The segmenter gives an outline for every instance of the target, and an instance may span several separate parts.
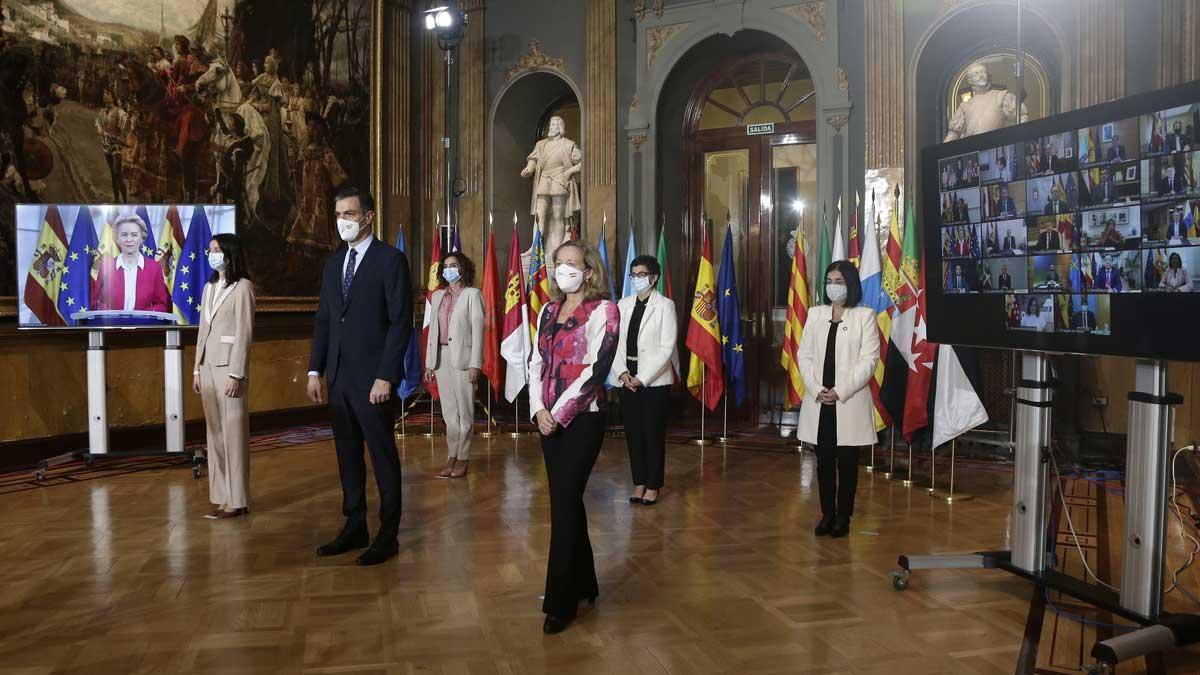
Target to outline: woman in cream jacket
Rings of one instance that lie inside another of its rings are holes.
[[[210,242],[208,256],[214,274],[203,290],[195,361],[193,390],[201,394],[207,429],[207,461],[209,469],[210,500],[216,507],[206,518],[222,519],[248,514],[249,470],[249,429],[247,401],[249,353],[253,335],[255,296],[253,285],[247,277],[244,257],[239,239],[234,234],[218,234]]]
[[[817,535],[846,536],[853,512],[857,477],[858,446],[873,444],[877,438],[873,416],[873,401],[869,385],[879,358],[880,344],[874,309],[860,306],[862,289],[856,268],[846,261],[834,261],[825,272],[826,304],[813,307],[809,312],[798,352],[798,364],[805,389],[798,428],[799,440],[816,446],[822,517],[815,531]]]

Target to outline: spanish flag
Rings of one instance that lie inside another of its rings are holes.
[[[23,296],[24,304],[43,325],[50,326],[62,326],[66,325],[57,308],[60,283],[68,253],[68,241],[57,205],[50,205],[47,209],[40,231],[39,238],[28,271]]]
[[[796,356],[807,318],[809,298],[806,261],[801,227],[798,222],[795,233],[795,243],[788,294],[788,300],[785,329],[782,344],[781,363],[786,373],[786,403],[789,408],[800,404],[805,390],[802,377],[796,360]]]
[[[712,261],[711,244],[705,223],[704,239],[685,345],[691,353],[687,379],[687,387],[693,395],[711,410],[715,410],[724,391],[724,382],[721,339],[717,303],[717,292]]]

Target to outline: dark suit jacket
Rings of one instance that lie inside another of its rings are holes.
[[[1126,153],[1125,146],[1122,144],[1112,145],[1108,150],[1107,155],[1107,161],[1116,161],[1120,160],[1122,161],[1126,159]]]
[[[1106,269],[1102,267],[1097,270],[1095,281],[1093,287],[1097,289],[1110,289],[1114,291],[1121,291],[1123,286],[1120,274],[1116,267]]]
[[[998,277],[998,289],[1003,290],[1012,290],[1012,280],[1010,274],[1000,274]]]
[[[1056,230],[1048,230],[1041,233],[1038,240],[1038,250],[1058,250],[1062,248],[1061,241],[1061,234]]]
[[[1092,202],[1097,204],[1116,200],[1117,197],[1115,189],[1115,185],[1111,179],[1098,185],[1093,195]]]
[[[998,199],[997,214],[1016,214],[1015,202],[1011,196],[1006,198],[1002,198]]]
[[[1186,180],[1182,178],[1177,174],[1174,179],[1174,184],[1172,188],[1169,178],[1164,176],[1160,181],[1159,188],[1159,194],[1181,194],[1187,191],[1187,187]]]
[[[1071,319],[1071,329],[1090,329],[1096,327],[1096,318],[1094,313],[1089,309],[1084,311],[1077,311],[1072,314]]]
[[[1190,141],[1186,135],[1170,133],[1166,137],[1165,151],[1172,152],[1180,150],[1190,145]]]
[[[1011,235],[1006,235],[1003,241],[1003,246],[1002,244],[1001,250],[1006,251],[1018,250],[1018,243],[1016,239]]]
[[[341,289],[343,270],[348,248],[344,245],[327,258],[319,297],[309,369],[326,375],[329,385],[341,380],[355,390],[369,390],[378,378],[396,385],[404,377],[403,356],[412,332],[412,298],[408,264],[404,254],[388,244],[375,239],[364,255],[353,278],[348,300],[343,303]]]
[[[1056,203],[1058,207],[1057,213],[1061,214],[1070,212],[1067,202],[1060,200],[1056,201],[1053,201],[1047,204],[1044,208],[1044,215],[1052,215],[1056,213],[1055,207]]]

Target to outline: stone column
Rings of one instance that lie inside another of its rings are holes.
[[[584,98],[585,131],[583,140],[584,166],[584,239],[596,244],[605,213],[609,221],[605,234],[610,254],[616,250],[614,232],[616,224],[616,6],[615,0],[588,0],[587,32],[586,91]]]
[[[866,0],[865,7],[866,33],[864,43],[866,83],[866,161],[866,169],[904,167],[904,35],[903,12],[895,0]]]
[[[457,54],[459,86],[457,151],[459,167],[458,176],[462,178],[466,192],[459,198],[457,206],[464,253],[477,262],[478,270],[482,272],[485,249],[486,219],[484,191],[485,157],[485,136],[486,112],[484,102],[485,52],[485,0],[467,0],[461,5],[468,18],[466,32]]]
[[[1159,87],[1165,87],[1197,79],[1200,75],[1199,51],[1196,44],[1198,36],[1197,25],[1197,9],[1195,0],[1161,0],[1161,35],[1158,41],[1159,49]]]
[[[375,123],[379,140],[373,150],[375,154],[373,168],[379,188],[377,198],[383,239],[394,243],[398,227],[406,227],[406,238],[411,241],[414,232],[411,163],[411,60],[412,34],[414,29],[411,0],[390,0],[380,3],[380,14],[376,19],[375,43],[380,55],[375,74]]]
[[[1077,38],[1076,56],[1078,60],[1076,71],[1079,75],[1078,107],[1084,107],[1120,98],[1125,94],[1125,3],[1121,0],[1088,0],[1079,4],[1079,28]]]

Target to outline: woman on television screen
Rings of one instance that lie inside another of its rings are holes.
[[[1183,264],[1180,254],[1172,251],[1168,260],[1168,265],[1159,284],[1159,289],[1169,292],[1192,292],[1193,288],[1190,278],[1190,273]]]
[[[1041,302],[1039,298],[1030,298],[1027,303],[1026,312],[1022,315],[1020,324],[1022,328],[1026,328],[1038,331],[1045,330],[1046,322],[1041,316]]]
[[[119,254],[113,259],[102,258],[98,275],[92,284],[92,294],[93,308],[97,310],[112,310],[169,312],[171,303],[161,266],[152,258],[143,255],[142,248],[149,235],[148,227],[138,215],[130,214],[117,218],[112,227]]]

